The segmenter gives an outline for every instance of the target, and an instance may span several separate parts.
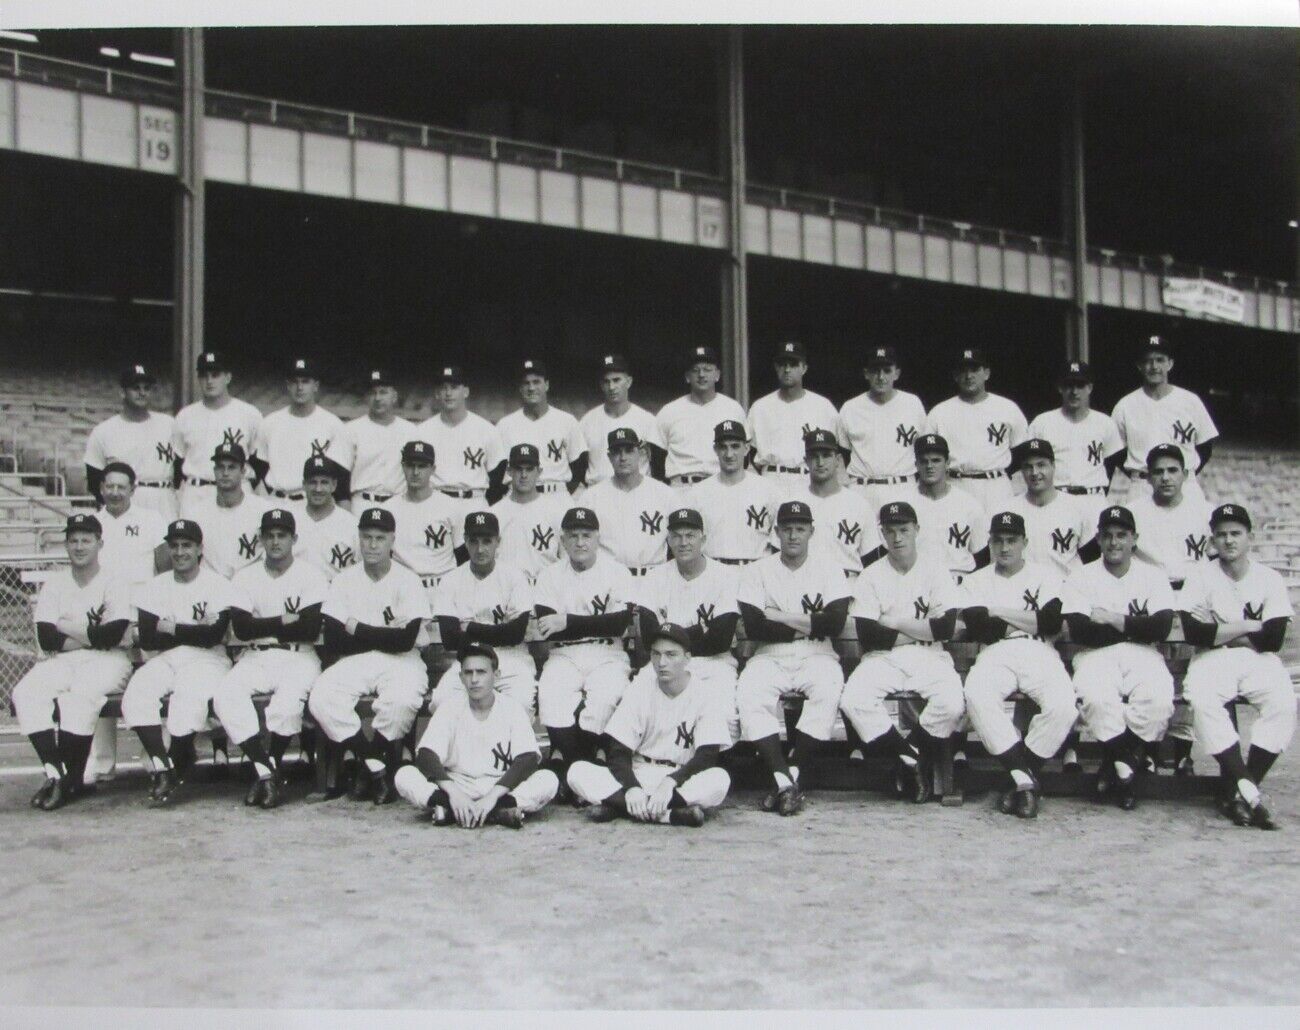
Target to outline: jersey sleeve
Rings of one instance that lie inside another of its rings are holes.
[[[611,599],[611,607],[618,609],[637,603],[639,591],[636,579],[626,567],[611,559],[612,573],[610,577]]]
[[[533,591],[533,606],[547,608],[557,613],[564,614],[565,604],[555,583],[555,577],[549,574],[550,569],[555,568],[553,564],[546,567],[538,574]]]
[[[1127,447],[1129,432],[1127,424],[1125,399],[1121,398],[1116,404],[1112,411],[1111,417],[1121,442],[1122,446]]]
[[[864,573],[854,581],[850,611],[851,616],[868,619],[879,619],[883,611],[883,606],[875,586],[874,580]]]
[[[1028,426],[1024,415],[1019,406],[1012,401],[1009,406],[1008,420],[1010,427],[1010,446],[1014,447],[1028,439]]]
[[[490,472],[508,458],[501,435],[497,427],[489,423],[489,431],[487,432],[484,446],[486,454],[486,470]]]
[[[185,459],[188,455],[188,448],[186,436],[186,410],[182,409],[178,414],[173,423],[171,438],[172,449],[177,459]]]
[[[347,579],[344,575],[339,574],[330,585],[322,609],[322,614],[344,624],[351,617],[350,606],[346,597]]]
[[[635,752],[642,742],[646,724],[643,701],[645,693],[638,684],[628,688],[606,726],[605,731],[609,736]]]
[[[303,577],[303,607],[309,607],[323,603],[328,595],[329,583],[324,574],[314,566],[304,565],[309,574]]]
[[[354,468],[356,452],[355,431],[351,422],[343,424],[329,444],[326,450],[327,456],[346,469],[350,470]]]
[[[740,592],[739,577],[734,567],[719,563],[719,568],[723,570],[723,575],[719,576],[713,598],[715,617],[719,615],[739,613],[738,600]]]
[[[1265,618],[1294,618],[1295,612],[1286,585],[1281,576],[1275,575],[1269,577],[1270,582],[1265,598]]]
[[[1179,606],[1167,577],[1159,568],[1149,566],[1153,581],[1153,587],[1150,600],[1150,610],[1153,612],[1165,610],[1176,610]]]
[[[530,716],[521,705],[512,704],[510,710],[510,732],[511,750],[516,758],[524,754],[539,754],[536,734],[533,729]]]
[[[255,456],[265,461],[269,459],[269,443],[266,435],[267,419],[262,419],[256,426],[250,438],[250,449],[247,455],[251,458]]]
[[[61,592],[57,583],[54,579],[49,579],[42,585],[38,594],[34,615],[34,621],[38,623],[43,622],[52,624],[56,623],[62,614],[61,610],[62,602]]]
[[[1105,420],[1102,442],[1105,457],[1110,457],[1125,449],[1125,444],[1116,422],[1112,417]]]
[[[959,590],[950,573],[945,569],[935,566],[931,576],[929,587],[930,599],[933,612],[937,615],[957,607],[961,604],[962,600]]]
[[[738,602],[746,604],[761,610],[766,607],[766,593],[758,563],[752,563],[741,568],[740,572],[737,595]]]
[[[1211,623],[1216,621],[1213,611],[1206,577],[1200,566],[1195,566],[1189,573],[1178,596],[1178,609],[1188,613],[1199,621]]]
[[[229,582],[228,596],[229,606],[255,615],[255,601],[248,586],[248,578],[242,573],[255,566],[250,566],[237,573]]]
[[[427,594],[419,580],[413,575],[404,576],[396,598],[396,606],[397,622],[403,625],[413,619],[427,620],[433,618]]]
[[[968,546],[970,553],[974,554],[984,549],[989,544],[989,521],[992,516],[984,510],[980,504],[972,496],[972,501],[969,507],[970,523],[970,542]]]
[[[105,607],[104,622],[112,622],[125,620],[130,621],[133,616],[131,592],[131,586],[124,579],[114,578],[108,582],[105,592]]]
[[[1075,614],[1090,615],[1093,605],[1086,595],[1083,585],[1087,566],[1078,569],[1065,579],[1061,597],[1063,608],[1063,614]]]
[[[461,709],[461,705],[446,703],[438,705],[417,747],[433,751],[445,765],[449,754],[453,733],[455,714]]]
[[[87,439],[84,455],[84,464],[103,470],[108,461],[103,442],[103,422],[93,428]]]
[[[1194,406],[1193,411],[1193,421],[1195,425],[1198,440],[1202,445],[1218,437],[1219,432],[1206,406],[1200,397],[1193,395]]]
[[[662,449],[666,449],[666,444],[660,427],[657,419],[652,415],[645,419],[644,434],[644,442],[654,445]]]
[[[569,461],[576,461],[584,453],[588,451],[587,441],[576,419],[570,421],[566,435],[566,445],[569,456]]]
[[[728,727],[728,715],[723,699],[715,692],[702,708],[696,721],[695,730],[696,747],[717,746],[725,749],[731,745],[731,739]]]

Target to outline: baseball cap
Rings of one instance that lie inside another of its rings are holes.
[[[368,372],[367,379],[367,388],[371,388],[383,386],[395,386],[394,381],[386,369],[380,368],[373,368]]]
[[[810,508],[806,503],[799,501],[786,501],[780,505],[777,512],[776,525],[798,522],[813,522],[813,515]]]
[[[988,367],[988,362],[984,350],[977,348],[964,348],[959,353],[955,363],[958,368],[967,367]]]
[[[1000,533],[1027,536],[1025,521],[1019,513],[1005,511],[994,515],[990,522],[989,535]]]
[[[641,442],[635,430],[629,427],[618,427],[611,431],[607,437],[609,449],[628,447],[639,447]]]
[[[520,443],[511,447],[508,457],[508,463],[510,467],[518,467],[527,465],[540,466],[539,452],[536,446],[526,443]]]
[[[1043,457],[1055,461],[1054,448],[1049,441],[1039,438],[1033,438],[1022,443],[1014,449],[1016,460],[1023,462],[1035,457]]]
[[[170,522],[164,539],[168,542],[180,540],[188,540],[197,544],[201,544],[203,540],[203,534],[201,528],[197,522],[187,519],[178,519]]]
[[[897,354],[893,347],[874,347],[868,351],[864,361],[864,367],[882,366],[898,364]]]
[[[1146,465],[1149,470],[1159,458],[1171,458],[1177,461],[1180,467],[1186,468],[1186,458],[1181,448],[1171,443],[1161,443],[1151,448],[1146,457]]]
[[[319,378],[319,372],[314,360],[304,357],[299,357],[291,361],[286,373],[289,378],[303,377],[317,379]]]
[[[459,385],[463,385],[465,381],[463,370],[459,365],[444,365],[439,368],[438,374],[434,378],[434,382],[439,384],[448,383]]]
[[[601,373],[608,373],[619,372],[625,374],[630,373],[630,367],[625,357],[620,354],[607,354],[602,357],[601,364]]]
[[[359,530],[376,529],[388,532],[395,532],[396,527],[395,518],[391,511],[383,508],[373,507],[364,510],[359,521]]]
[[[600,526],[596,513],[588,507],[574,507],[567,510],[562,519],[561,524],[561,530],[586,529],[598,530]]]
[[[266,511],[261,515],[260,532],[266,532],[272,529],[285,529],[292,533],[296,532],[296,521],[294,515],[289,510],[282,508],[274,508]]]
[[[914,442],[914,454],[918,456],[929,453],[939,453],[946,457],[950,454],[948,442],[942,435],[932,433],[918,436]]]
[[[303,480],[313,477],[323,475],[338,479],[346,472],[338,463],[323,455],[315,455],[306,460],[303,469]]]
[[[1099,517],[1098,524],[1098,530],[1113,525],[1136,531],[1135,519],[1130,510],[1122,506],[1112,506],[1102,510]]]
[[[200,354],[196,362],[196,369],[198,373],[229,371],[228,366],[224,359],[215,352],[208,351]]]
[[[1249,514],[1244,507],[1236,504],[1228,503],[1219,506],[1213,510],[1209,522],[1211,529],[1215,529],[1224,522],[1235,522],[1245,527],[1247,531],[1251,531],[1253,527]]]
[[[918,523],[917,515],[912,505],[907,502],[900,501],[887,503],[880,508],[878,521],[883,524]]]
[[[717,351],[713,347],[698,346],[691,349],[687,357],[687,367],[691,368],[697,364],[705,363],[720,367],[720,362]]]
[[[688,528],[703,530],[704,526],[701,513],[693,508],[681,508],[669,513],[667,524],[669,530]]]
[[[1148,337],[1141,350],[1141,356],[1145,356],[1153,352],[1168,355],[1172,355],[1172,348],[1171,343],[1167,337],[1160,335],[1153,334]]]
[[[545,364],[540,360],[529,358],[522,361],[518,367],[517,378],[522,379],[530,375],[536,375],[544,378],[548,378],[548,373]]]
[[[1092,383],[1094,380],[1088,363],[1079,361],[1072,361],[1065,364],[1058,377],[1058,381],[1062,384],[1071,383]]]
[[[457,661],[463,665],[464,661],[471,657],[482,657],[488,659],[494,670],[499,668],[499,659],[496,651],[491,645],[476,641],[468,641],[461,646],[457,653]]]
[[[421,463],[434,464],[434,449],[432,445],[424,441],[406,441],[401,450],[401,460],[403,464],[410,464]]]
[[[464,536],[500,536],[498,517],[493,513],[486,511],[476,511],[466,515],[464,526]]]
[[[834,434],[824,429],[813,429],[804,435],[803,440],[805,452],[810,452],[814,450],[838,450],[838,442]]]
[[[123,369],[119,377],[119,383],[121,387],[126,388],[139,383],[148,383],[152,384],[156,382],[156,378],[150,370],[143,364],[137,363],[128,366]]]
[[[233,460],[242,464],[248,460],[245,450],[241,444],[223,442],[214,450],[211,461],[215,462],[223,460]]]
[[[76,531],[91,532],[101,537],[103,532],[101,523],[95,515],[83,512],[70,514],[66,520],[65,529],[65,535]]]
[[[807,356],[806,350],[803,344],[797,341],[788,341],[781,344],[777,349],[776,360],[778,363],[785,360],[792,360],[807,361]]]
[[[746,430],[743,424],[736,420],[724,420],[716,425],[714,431],[714,443],[729,439],[746,442],[748,438]]]
[[[692,649],[688,631],[679,625],[671,623],[662,623],[650,635],[646,643],[651,644],[660,640],[669,640],[681,647],[689,653]]]

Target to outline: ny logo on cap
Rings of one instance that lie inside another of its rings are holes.
[[[443,370],[443,375],[446,377],[450,377],[454,374],[453,369],[449,367],[445,367]]]
[[[535,366],[532,360],[525,360],[522,367],[525,369],[531,369]]]
[[[294,366],[296,370],[303,370],[306,368],[306,364],[305,360],[301,359],[296,359]]]
[[[1161,346],[1163,342],[1162,338],[1158,335],[1153,335],[1149,337],[1149,345],[1154,346]]]
[[[575,509],[574,516],[575,521],[586,521],[586,511],[583,509]]]
[[[670,519],[674,521],[687,518],[689,513],[689,509],[680,509],[672,513]]]
[[[875,354],[876,357],[882,358],[886,357],[886,350],[883,348],[877,348]]]
[[[1001,524],[1006,525],[1012,524],[1013,518],[1010,513],[1004,513],[1000,519]]]
[[[613,356],[608,356],[608,355],[604,357],[603,361],[606,366],[611,365],[615,362]]]
[[[795,349],[793,343],[786,343],[784,346],[784,350],[787,352],[791,352]]]
[[[963,357],[966,359],[973,359],[974,355],[973,351],[969,349],[963,351]]]
[[[1081,365],[1077,362],[1071,362],[1069,366],[1070,371],[1075,373],[1081,372]]]
[[[140,375],[145,375],[145,368],[141,365],[135,365],[134,370],[135,374]]]
[[[373,381],[379,381],[382,377],[382,373],[378,370],[372,370],[369,378]]]
[[[485,525],[485,516],[482,514],[476,514],[474,517],[474,523],[477,525]]]
[[[703,347],[698,347],[694,350],[696,355],[702,357],[706,355],[706,349]]]
[[[282,518],[285,516],[285,512],[281,509],[273,509],[271,513],[271,518],[276,519]]]
[[[889,510],[890,514],[897,514],[899,511],[899,506],[896,504],[889,504]]]

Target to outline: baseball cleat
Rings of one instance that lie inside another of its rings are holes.
[[[1115,771],[1113,762],[1104,759],[1098,771],[1094,787],[1094,798],[1099,801],[1106,801],[1115,786]]]
[[[349,798],[354,801],[364,801],[371,797],[374,786],[374,776],[364,762],[359,761],[356,768],[351,785],[347,793]]]
[[[1182,777],[1190,777],[1195,775],[1195,770],[1193,761],[1190,755],[1176,763],[1174,771],[1174,775]]]
[[[760,806],[762,811],[767,812],[772,812],[776,811],[779,794],[779,788],[773,787],[763,798]]]
[[[70,798],[64,778],[50,780],[50,789],[41,803],[40,808],[45,811],[52,811],[64,806]]]
[[[1015,815],[1023,819],[1033,819],[1037,817],[1039,806],[1039,794],[1037,789],[1031,786],[1016,791],[1016,800]]]
[[[614,821],[618,816],[618,811],[613,807],[602,802],[590,806],[587,812],[587,820],[594,823],[604,823]]]
[[[525,820],[524,813],[517,807],[495,809],[489,813],[486,820],[487,823],[518,830],[523,828]]]
[[[175,771],[171,769],[166,769],[158,772],[155,784],[155,788],[151,795],[151,801],[156,806],[161,806],[166,804],[174,798],[180,781]]]
[[[381,806],[390,804],[397,800],[398,796],[392,777],[386,772],[374,774],[373,779],[376,785],[372,800],[374,805]]]
[[[281,794],[282,786],[278,775],[273,774],[272,776],[260,781],[263,785],[260,800],[260,807],[269,810],[278,807],[283,799]]]
[[[1082,767],[1076,750],[1072,747],[1065,750],[1062,759],[1062,772],[1069,774],[1078,774],[1082,772]]]
[[[1116,777],[1113,789],[1113,794],[1119,808],[1124,811],[1131,811],[1136,808],[1137,802],[1135,791],[1136,773],[1126,778]]]
[[[1017,792],[1014,787],[1006,790],[1000,795],[998,806],[998,810],[1003,814],[1009,815],[1016,814],[1017,806]]]
[[[776,803],[776,811],[782,816],[792,816],[801,810],[804,800],[802,793],[797,785],[793,784],[791,786],[784,788],[778,792]]]
[[[704,826],[705,816],[702,807],[698,805],[690,805],[669,811],[669,821],[671,825],[698,828]]]
[[[1251,810],[1250,825],[1263,830],[1274,830],[1279,829],[1265,804],[1263,795]]]
[[[264,792],[264,785],[267,781],[260,778],[254,778],[244,798],[244,804],[249,807],[254,807],[260,805]]]
[[[43,804],[45,800],[49,795],[54,785],[58,781],[53,778],[46,778],[39,789],[32,796],[29,803],[31,807],[36,809],[43,808]]]
[[[451,812],[446,806],[440,805],[434,805],[429,808],[427,812],[430,824],[439,827],[452,825],[455,820]]]
[[[1251,825],[1253,818],[1253,811],[1247,801],[1238,794],[1228,802],[1224,814],[1236,825],[1240,827],[1246,827]]]

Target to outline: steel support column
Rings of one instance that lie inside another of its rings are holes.
[[[1085,207],[1084,138],[1082,96],[1077,69],[1069,85],[1070,91],[1062,121],[1063,189],[1063,209],[1066,237],[1070,245],[1073,265],[1072,296],[1066,322],[1066,342],[1067,360],[1090,361],[1087,286],[1087,240]]]
[[[178,178],[174,208],[173,315],[173,346],[174,402],[177,409],[193,400],[194,372],[197,357],[204,347],[203,326],[205,227],[205,191],[202,161],[202,131],[204,112],[204,50],[203,29],[187,28],[176,31],[176,64],[180,98],[178,117]]]
[[[743,40],[741,26],[727,28],[725,60],[722,65],[720,136],[725,163],[729,202],[728,249],[723,258],[721,273],[723,387],[745,407],[749,404],[749,369],[747,291],[747,259],[744,230],[746,167],[744,133]]]

